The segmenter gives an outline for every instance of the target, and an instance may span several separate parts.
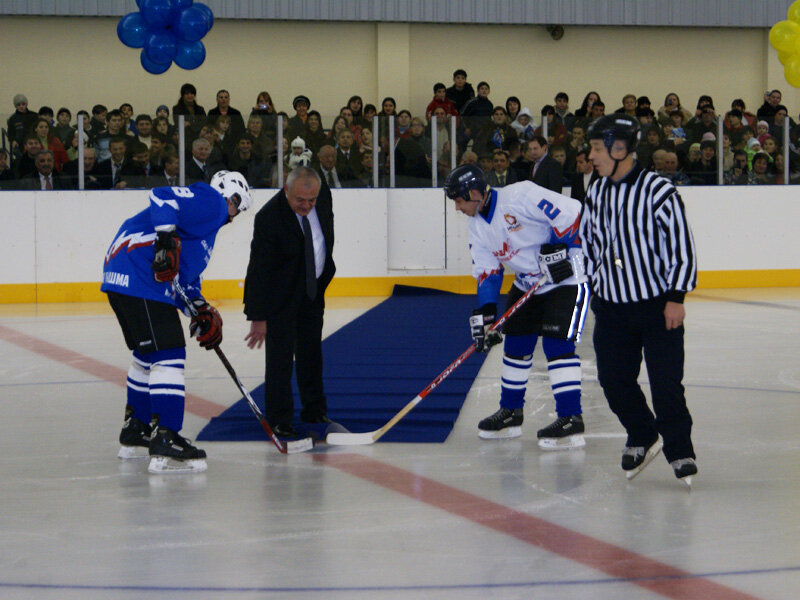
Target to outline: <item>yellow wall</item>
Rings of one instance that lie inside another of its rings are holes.
[[[18,92],[26,93],[34,109],[43,104],[88,110],[97,102],[114,108],[124,101],[132,103],[136,112],[153,112],[158,104],[174,105],[182,83],[191,82],[198,88],[198,102],[208,109],[214,106],[215,93],[221,86],[230,90],[234,107],[247,111],[262,88],[270,91],[278,108],[291,112],[291,99],[300,92],[309,96],[329,127],[331,118],[353,93],[377,104],[384,96],[395,96],[400,107],[421,114],[432,96],[432,84],[440,80],[449,85],[454,68],[465,67],[471,82],[490,81],[494,103],[503,103],[508,95],[517,95],[535,113],[560,90],[568,92],[574,110],[590,88],[599,92],[609,110],[619,107],[623,93],[647,94],[658,108],[669,91],[674,91],[692,108],[701,92],[713,95],[718,108],[727,108],[734,97],[743,97],[753,112],[761,103],[763,89],[780,87],[792,115],[797,115],[798,96],[785,81],[764,30],[639,27],[567,27],[564,39],[555,43],[541,26],[481,26],[408,24],[271,22],[218,20],[204,40],[208,50],[205,64],[190,72],[173,65],[164,75],[147,74],[139,64],[138,51],[125,47],[116,36],[117,18],[3,17],[0,21],[0,55],[5,56],[0,114],[13,112],[11,97]]]

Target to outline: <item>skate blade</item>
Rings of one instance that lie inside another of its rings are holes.
[[[148,468],[148,472],[153,473],[200,473],[206,471],[207,467],[207,463],[205,459],[195,459],[183,461],[161,456],[152,456]]]
[[[583,435],[574,435],[561,438],[540,438],[538,441],[538,445],[542,450],[551,451],[571,450],[585,447],[586,443]]]
[[[522,436],[521,435],[521,426],[510,427],[497,431],[479,430],[478,434],[480,439],[510,439]]]
[[[692,475],[690,475],[679,479],[687,488],[691,489],[692,487]]]
[[[139,446],[128,446],[122,445],[118,453],[118,458],[124,460],[147,458],[149,457],[149,453],[148,448]]]
[[[636,468],[626,472],[626,476],[628,480],[631,480],[637,476],[661,451],[663,443],[660,437],[648,450],[642,463]]]

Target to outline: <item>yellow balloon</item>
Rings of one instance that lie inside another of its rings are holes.
[[[789,58],[789,59],[785,65],[784,72],[787,82],[794,87],[800,88],[800,55],[796,54]]]
[[[800,24],[790,21],[780,21],[773,26],[770,31],[769,36],[770,43],[776,50],[784,52],[793,52],[796,44],[798,35],[800,35]]]
[[[778,51],[777,53],[780,63],[785,66],[790,58],[798,54],[795,52],[786,52]]]
[[[788,20],[796,23],[800,24],[800,0],[795,0],[789,8],[787,12],[787,16]]]

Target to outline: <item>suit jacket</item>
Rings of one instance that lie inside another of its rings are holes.
[[[572,198],[578,200],[583,204],[588,186],[584,187],[584,173],[574,173],[571,182],[571,192],[570,194]],[[588,184],[590,185],[599,178],[596,170],[593,170]]]
[[[518,182],[517,172],[510,166],[506,171],[506,178],[504,184],[500,185],[497,174],[494,170],[491,170],[487,176],[487,183],[493,187],[503,187],[503,186]]]
[[[350,149],[349,158],[347,158],[341,149],[336,149],[336,168],[337,172],[346,172],[348,167],[354,174],[358,175],[362,169],[360,152],[355,145]]]
[[[342,188],[351,188],[360,187],[360,181],[357,175],[349,166],[344,166],[341,170],[337,164],[334,168]],[[320,177],[327,188],[326,176],[319,164],[316,169]]]
[[[281,188],[255,216],[254,231],[244,290],[244,311],[249,321],[280,319],[288,317],[306,294],[304,234],[296,214],[289,206],[285,191]],[[317,283],[317,298],[321,299],[335,272],[335,266],[332,255],[334,240],[334,222],[331,191],[323,181],[316,203],[316,210],[325,240],[326,248],[325,265]]]
[[[100,175],[97,169],[99,163],[95,163],[94,169],[84,173],[84,189],[88,190],[107,189],[105,186],[106,182]],[[66,163],[62,171],[62,175],[70,178],[73,189],[79,190],[78,173],[78,158]]]
[[[563,186],[563,170],[561,164],[550,156],[548,152],[541,161],[535,175],[533,175],[533,166],[531,169],[531,180],[536,184],[556,192],[561,193]]]
[[[27,176],[19,180],[19,189],[24,190],[42,190],[40,178],[38,172]],[[54,170],[51,175],[53,190],[74,190],[68,177],[64,177],[57,173]]]
[[[112,160],[110,158],[97,163],[94,170],[97,174],[100,189],[114,189]],[[129,180],[132,178],[144,177],[144,170],[128,159],[125,159],[118,174],[118,181]]]

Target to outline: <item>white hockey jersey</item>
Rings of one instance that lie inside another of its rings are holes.
[[[468,230],[473,266],[473,275],[478,281],[479,304],[497,299],[489,299],[481,289],[481,284],[491,278],[498,284],[486,286],[499,288],[499,279],[506,267],[515,273],[514,285],[523,291],[530,289],[542,275],[538,260],[539,251],[542,244],[568,244],[571,261],[575,275],[556,285],[576,285],[586,280],[582,256],[577,236],[580,219],[581,204],[577,201],[528,181],[524,181],[496,189],[492,189],[486,207],[474,217],[469,219]],[[541,287],[536,293],[540,294],[552,290],[554,285],[549,283]]]

